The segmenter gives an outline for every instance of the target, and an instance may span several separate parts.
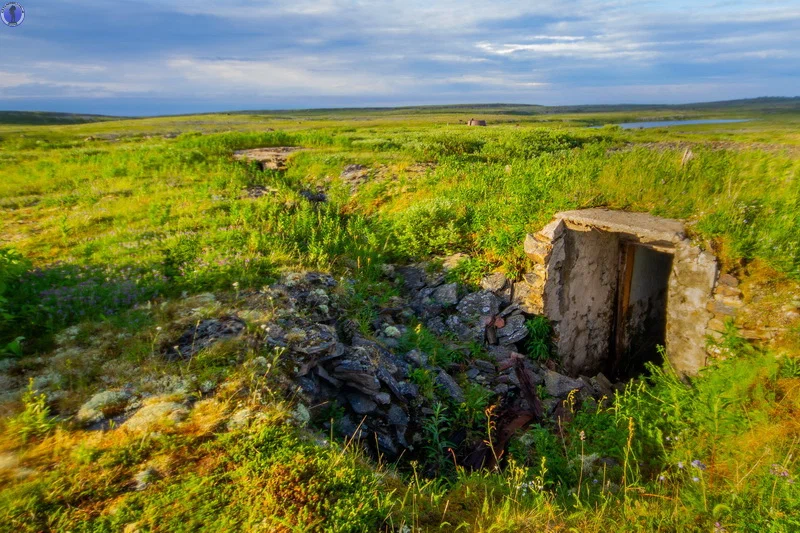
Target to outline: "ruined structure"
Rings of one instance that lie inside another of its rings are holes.
[[[467,124],[469,126],[487,126],[486,120],[470,119]]]
[[[526,290],[519,293],[516,298],[527,312],[546,315],[552,321],[556,335],[556,348],[565,371],[571,375],[591,374],[601,371],[616,377],[634,375],[642,371],[645,361],[659,361],[658,345],[665,345],[671,365],[681,374],[694,374],[705,364],[707,327],[719,302],[714,299],[718,270],[716,257],[691,244],[680,221],[661,218],[646,214],[594,209],[558,213],[551,223],[534,235],[527,235],[524,252],[535,262],[534,270],[526,276]]]

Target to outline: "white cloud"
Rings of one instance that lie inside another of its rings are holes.
[[[440,81],[440,83],[471,84],[494,87],[521,88],[526,88],[543,87],[549,85],[548,83],[533,81],[529,81],[511,78],[505,76],[501,75],[468,75],[446,78]]]
[[[16,87],[32,83],[32,78],[29,74],[6,71],[0,71],[0,88],[9,88]]]
[[[502,56],[510,56],[521,52],[525,55],[564,57],[583,59],[613,59],[617,58],[634,59],[651,59],[659,55],[656,51],[643,49],[641,44],[633,42],[603,42],[595,40],[591,41],[554,42],[550,43],[510,43],[498,44],[487,42],[482,42],[475,44],[478,48],[490,54]]]
[[[57,61],[38,61],[30,65],[34,68],[61,73],[66,72],[70,72],[78,74],[94,74],[107,71],[107,67],[102,65],[94,64],[80,63]]]
[[[262,94],[275,95],[315,94],[336,95],[350,95],[377,92],[385,93],[393,91],[393,86],[403,82],[400,78],[393,79],[391,84],[387,79],[360,72],[352,65],[336,65],[322,59],[314,58],[294,58],[290,61],[257,61],[200,59],[191,57],[169,59],[167,66],[174,75],[192,83],[205,85],[215,93],[223,94],[229,91],[237,93],[255,91]]]

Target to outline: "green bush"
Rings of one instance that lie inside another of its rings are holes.
[[[0,248],[0,334],[2,334],[6,326],[15,319],[15,311],[9,307],[9,297],[17,290],[22,275],[30,269],[31,265],[24,257],[15,250],[6,248]]]
[[[400,214],[394,221],[395,248],[402,254],[409,257],[415,257],[436,254],[450,254],[457,251],[468,250],[472,244],[469,238],[469,226],[471,214],[468,208],[453,201],[441,198],[415,204]]]
[[[18,438],[24,443],[32,439],[44,436],[55,428],[55,422],[50,416],[50,412],[45,394],[36,392],[33,386],[33,380],[31,380],[27,389],[22,398],[24,409],[6,422],[6,429],[12,435]]]
[[[543,361],[551,358],[552,354],[552,337],[553,333],[551,324],[545,316],[536,316],[524,322],[528,332],[528,336],[525,343],[527,354],[530,358],[536,361]]]

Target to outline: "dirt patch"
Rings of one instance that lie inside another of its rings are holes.
[[[289,156],[294,153],[303,149],[299,147],[270,147],[268,148],[261,148],[246,150],[242,150],[234,152],[234,159],[242,161],[254,161],[258,162],[263,170],[275,170],[282,171],[286,169]]]

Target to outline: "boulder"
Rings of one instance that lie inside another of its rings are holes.
[[[481,281],[481,287],[485,290],[497,293],[504,290],[509,283],[507,277],[501,273],[494,273],[484,277]]]
[[[445,306],[452,305],[456,305],[458,302],[458,287],[457,283],[449,283],[437,287],[433,293],[432,298],[435,301]]]
[[[176,402],[166,401],[162,401],[149,404],[140,409],[120,427],[133,432],[141,432],[148,431],[162,424],[174,424],[184,420],[190,411],[184,405]]]
[[[391,405],[388,411],[387,418],[389,423],[393,425],[397,426],[406,427],[409,423],[409,415],[400,407],[396,405]]]
[[[565,376],[550,370],[545,370],[544,376],[545,386],[548,394],[553,397],[558,398],[566,398],[572,390],[579,390],[585,387],[586,385],[583,381]]]
[[[450,397],[453,401],[459,404],[465,402],[465,397],[463,391],[453,378],[443,370],[440,370],[435,380],[437,385],[439,385],[446,395]]]
[[[499,345],[512,345],[522,340],[529,334],[525,324],[526,321],[524,316],[520,314],[517,315],[513,315],[505,319],[505,325],[497,331],[497,337]]]
[[[92,424],[117,415],[124,411],[132,397],[131,393],[124,391],[104,391],[94,395],[86,402],[81,406],[76,416],[76,421],[82,424]]]
[[[500,305],[500,301],[498,297],[490,291],[482,291],[469,294],[458,303],[457,308],[458,313],[467,321],[476,323],[483,317],[498,315]]]
[[[369,396],[380,392],[380,383],[376,375],[376,369],[367,361],[349,358],[339,360],[333,370],[332,376],[336,379],[344,382]]]
[[[347,400],[354,412],[360,415],[365,415],[374,412],[377,408],[377,404],[368,397],[362,394],[354,393],[346,395]]]

